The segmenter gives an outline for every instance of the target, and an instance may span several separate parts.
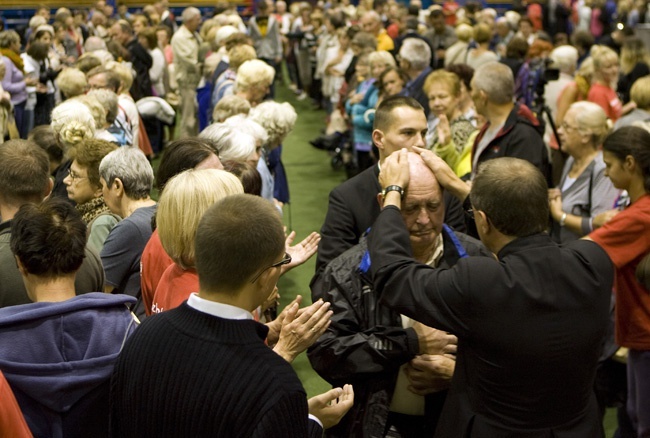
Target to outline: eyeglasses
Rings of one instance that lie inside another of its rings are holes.
[[[262,273],[271,268],[273,268],[285,265],[291,263],[292,259],[290,254],[286,253],[285,254],[283,258],[283,259],[261,270],[251,281],[251,283],[255,283],[255,282],[262,274]]]
[[[562,129],[566,131],[571,130],[579,130],[579,128],[577,127],[571,126],[569,125],[565,122],[563,122],[560,126]]]
[[[78,175],[73,171],[70,169],[69,169],[67,174],[70,178],[73,181],[85,179],[89,178],[87,177],[82,177]]]

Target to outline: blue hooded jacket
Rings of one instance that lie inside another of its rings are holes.
[[[41,302],[9,307],[0,309],[0,367],[15,394],[27,422],[34,436],[56,437],[85,435],[92,431],[91,436],[108,435],[108,383],[116,360],[127,338],[137,328],[137,321],[126,305],[137,301],[132,296],[98,293],[87,293],[62,302]]]

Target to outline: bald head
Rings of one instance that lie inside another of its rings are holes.
[[[373,11],[369,11],[362,16],[360,20],[361,27],[364,32],[367,32],[377,36],[382,28],[381,18],[377,12]]]
[[[430,259],[439,241],[439,237],[442,231],[444,216],[444,207],[442,189],[431,170],[424,162],[419,154],[409,152],[408,156],[410,179],[401,210],[402,217],[410,235],[410,240],[414,256],[418,260],[424,263]]]
[[[430,192],[442,196],[442,188],[438,182],[430,168],[428,167],[419,154],[413,152],[409,152],[408,155],[409,168],[410,176],[409,185],[406,192],[406,197],[408,197],[410,191],[425,192]]]

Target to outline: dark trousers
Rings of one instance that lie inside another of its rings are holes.
[[[25,111],[26,101],[22,102],[14,105],[14,117],[16,124],[17,129],[22,139],[26,139],[28,134],[29,127],[28,126],[28,121],[25,117]]]

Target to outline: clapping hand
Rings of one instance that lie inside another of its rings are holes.
[[[333,313],[330,309],[330,303],[319,300],[303,309],[299,309],[298,303],[294,302],[283,311],[282,327],[280,333],[278,341],[273,350],[289,362],[293,361],[297,355],[304,351],[316,341],[327,329],[331,323],[330,319]]]
[[[285,251],[290,254],[292,259],[290,263],[282,266],[282,275],[291,269],[304,263],[312,257],[316,253],[321,237],[317,232],[310,233],[307,237],[297,244],[291,247],[297,233],[293,231],[286,237],[285,244]]]

